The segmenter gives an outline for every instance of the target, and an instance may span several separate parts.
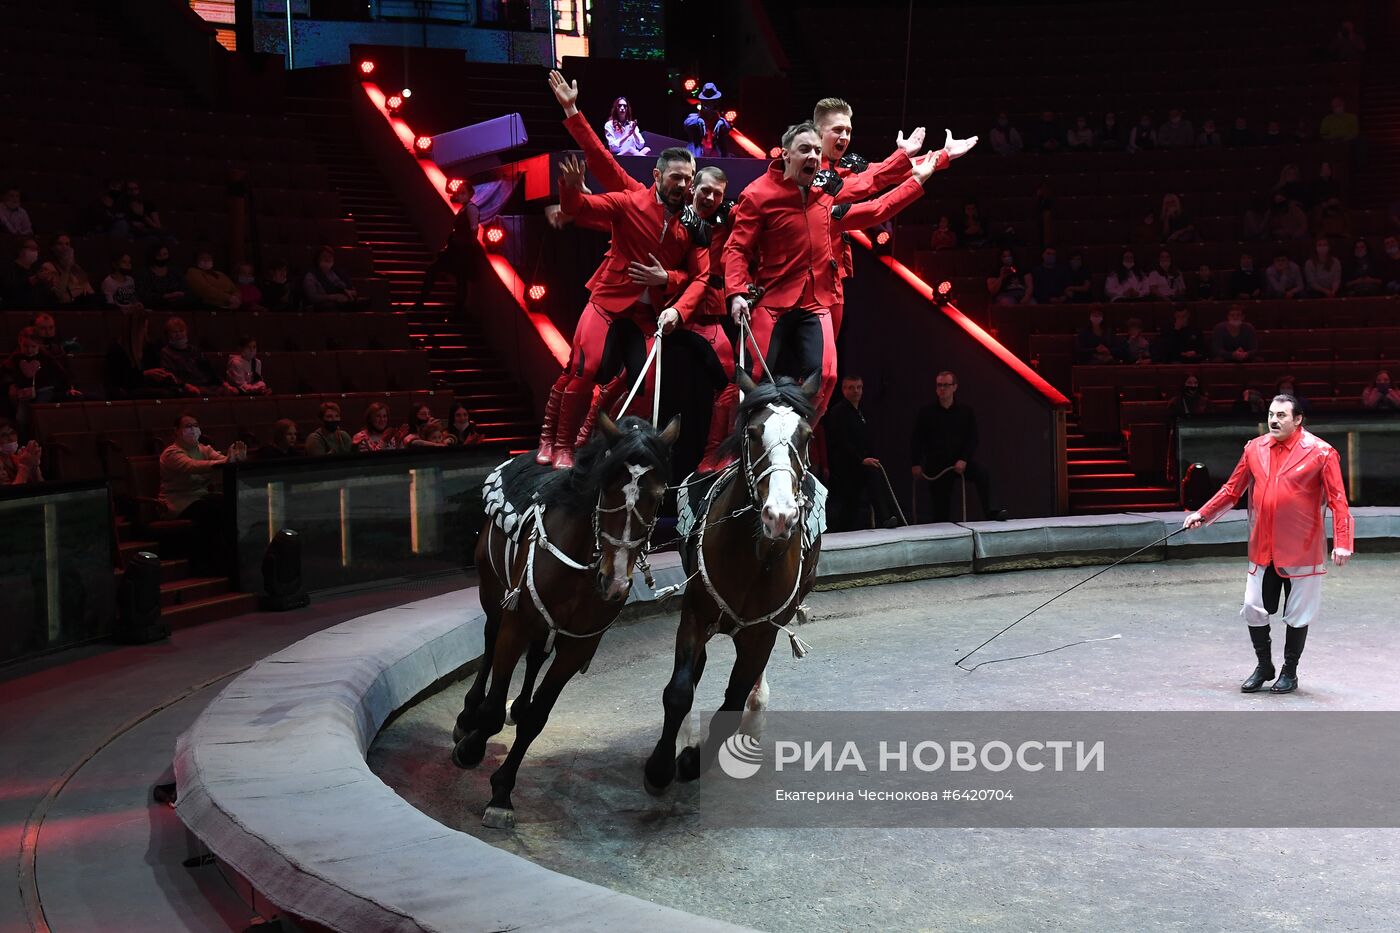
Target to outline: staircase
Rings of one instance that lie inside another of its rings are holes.
[[[486,440],[521,449],[533,447],[538,428],[526,392],[499,363],[475,320],[453,312],[455,284],[444,275],[421,309],[415,307],[424,272],[437,251],[424,242],[390,192],[390,188],[356,142],[343,102],[332,98],[288,97],[287,115],[301,118],[348,216],[355,221],[360,244],[372,250],[374,273],[388,281],[391,309],[403,316],[412,341],[429,352],[431,376],[437,386],[447,388],[470,408]]]
[[[1069,513],[1078,515],[1119,513],[1133,511],[1159,511],[1180,509],[1179,494],[1173,486],[1147,484],[1132,471],[1121,444],[1076,433],[1066,433],[1066,457],[1069,487]]]
[[[219,620],[257,611],[257,595],[233,591],[228,577],[191,577],[188,572],[188,560],[161,558],[160,606],[161,621],[173,630],[194,624]],[[116,576],[119,585],[127,562],[139,550],[160,554],[160,542],[142,538],[128,519],[120,518],[117,524],[119,563]]]

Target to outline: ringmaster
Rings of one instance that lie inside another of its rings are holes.
[[[1271,653],[1270,616],[1279,609],[1280,595],[1284,598],[1283,615],[1286,631],[1283,666],[1269,691],[1288,694],[1297,688],[1297,666],[1305,644],[1310,623],[1320,615],[1322,579],[1326,571],[1326,535],[1323,508],[1332,509],[1334,535],[1333,564],[1344,567],[1353,552],[1353,526],[1336,451],[1332,446],[1304,429],[1294,396],[1281,394],[1274,397],[1268,410],[1268,434],[1248,441],[1234,471],[1218,492],[1198,511],[1187,516],[1183,527],[1192,529],[1215,520],[1249,491],[1249,517],[1248,570],[1242,614],[1246,621],[1259,664],[1241,686],[1242,692],[1254,693],[1276,675]]]

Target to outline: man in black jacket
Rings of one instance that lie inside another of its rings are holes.
[[[858,375],[846,375],[841,382],[842,398],[832,405],[821,425],[825,434],[830,481],[830,497],[828,509],[828,524],[831,531],[856,530],[864,502],[868,502],[875,513],[876,525],[884,527],[897,527],[900,523],[890,503],[891,490],[882,474],[882,464],[873,456],[869,427],[860,409],[863,392],[863,379]]]
[[[983,465],[972,460],[978,438],[975,414],[969,406],[956,401],[957,379],[954,373],[944,370],[936,376],[936,402],[920,409],[911,439],[912,476],[929,478],[933,522],[951,521],[950,496],[957,482],[971,481],[979,497],[985,518],[1004,521],[1006,512],[991,506],[989,474]],[[959,509],[959,521],[964,517]]]

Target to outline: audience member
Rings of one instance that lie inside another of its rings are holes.
[[[1233,125],[1226,138],[1226,144],[1231,147],[1246,147],[1255,145],[1258,141],[1254,133],[1249,127],[1247,118],[1243,116],[1236,116],[1234,120]]]
[[[1211,354],[1214,361],[1244,363],[1254,361],[1258,348],[1257,336],[1252,325],[1245,321],[1244,309],[1238,305],[1233,305],[1229,309],[1225,320],[1216,325],[1212,334]]]
[[[1127,151],[1132,152],[1156,148],[1156,132],[1150,115],[1144,113],[1129,134],[1127,147]]]
[[[6,188],[0,200],[0,228],[12,235],[24,237],[32,237],[34,232],[31,219],[26,209],[22,206],[20,189],[14,187]]]
[[[59,358],[43,350],[38,334],[33,327],[24,327],[17,334],[17,349],[0,364],[0,385],[6,386],[6,393],[19,425],[25,429],[30,422],[30,408],[33,404],[57,402],[72,398],[80,398],[82,393],[72,386],[69,375]]]
[[[280,259],[266,266],[267,275],[259,285],[262,306],[268,311],[294,311],[294,299],[288,279],[288,264]]]
[[[1087,116],[1081,114],[1075,117],[1074,125],[1066,133],[1066,146],[1071,151],[1086,151],[1094,148],[1095,140],[1094,130],[1089,125]]]
[[[956,247],[958,242],[957,234],[952,229],[950,220],[947,215],[940,215],[936,226],[931,236],[930,248],[934,250],[950,249]]]
[[[109,307],[122,311],[135,310],[143,307],[139,298],[136,280],[132,275],[132,260],[130,254],[122,254],[113,261],[111,271],[101,284],[105,304]]]
[[[244,261],[239,263],[236,269],[236,288],[241,310],[259,312],[269,310],[261,304],[262,294],[256,282],[255,266],[250,262]]]
[[[30,299],[30,308],[38,309],[55,310],[60,308],[56,287],[58,279],[58,272],[56,266],[51,262],[46,261],[38,264]]]
[[[1303,276],[1300,267],[1285,253],[1279,252],[1264,274],[1265,284],[1264,298],[1293,298],[1299,296],[1304,286]]]
[[[1123,362],[1130,364],[1147,364],[1153,362],[1153,351],[1150,340],[1143,332],[1142,320],[1135,317],[1127,320],[1125,324],[1126,335],[1120,345]]]
[[[303,286],[309,305],[315,310],[356,310],[364,305],[357,291],[348,284],[348,279],[340,274],[335,265],[335,249],[329,245],[318,248],[316,255],[316,264],[304,277]]]
[[[99,235],[125,238],[128,234],[124,205],[119,198],[120,190],[115,196],[110,189],[105,191],[84,212],[81,226],[82,232]]]
[[[32,440],[22,447],[18,444],[18,433],[13,424],[7,420],[0,419],[0,487],[22,485],[43,482],[41,463],[42,459],[42,449],[38,443]]]
[[[477,425],[473,422],[470,412],[464,404],[457,402],[451,407],[446,427],[447,431],[453,438],[456,444],[463,446],[479,444],[483,441],[483,437]]]
[[[425,426],[435,420],[427,403],[417,402],[412,405],[409,420],[400,426],[397,432],[398,446],[404,449],[417,446],[427,446],[422,443],[422,433]]]
[[[976,248],[985,246],[989,241],[989,235],[983,222],[978,201],[970,200],[963,203],[963,212],[958,224],[958,236],[962,246],[966,248]]]
[[[1042,252],[1042,262],[1031,270],[1030,279],[1033,298],[1036,303],[1045,304],[1057,304],[1067,302],[1070,297],[1068,292],[1071,282],[1070,272],[1067,267],[1059,263],[1056,248],[1048,245]]]
[[[1185,377],[1177,394],[1169,402],[1169,416],[1173,424],[1180,419],[1188,419],[1209,413],[1209,395],[1202,390],[1199,376],[1193,373]]]
[[[1173,311],[1173,320],[1170,326],[1163,329],[1156,344],[1156,357],[1159,362],[1173,364],[1205,362],[1206,350],[1202,332],[1192,324],[1190,308],[1179,304]]]
[[[105,381],[108,397],[112,399],[136,399],[177,397],[182,394],[182,386],[171,372],[160,365],[160,350],[148,343],[151,316],[144,309],[136,308],[125,313],[117,339],[109,347],[106,354]]]
[[[1286,374],[1275,380],[1274,395],[1286,394],[1296,398],[1295,411],[1305,415],[1309,413],[1310,407],[1310,401],[1298,388],[1296,377],[1291,374]]]
[[[308,436],[305,445],[305,453],[310,456],[348,454],[354,451],[354,446],[351,436],[341,428],[341,407],[337,402],[328,401],[322,403],[319,408],[320,426]]]
[[[1273,146],[1284,145],[1290,141],[1282,132],[1280,122],[1276,120],[1272,120],[1267,122],[1261,141],[1262,145]]]
[[[128,230],[131,237],[144,240],[161,239],[165,237],[165,231],[159,219],[158,213],[146,207],[143,199],[138,196],[128,198],[126,213]]]
[[[1094,307],[1089,313],[1086,325],[1079,330],[1076,337],[1075,360],[1076,364],[1109,364],[1116,363],[1120,356],[1120,349],[1116,335],[1112,331],[1104,322],[1103,311]]]
[[[1185,298],[1187,288],[1184,275],[1175,266],[1170,251],[1162,250],[1159,254],[1158,266],[1150,271],[1145,279],[1146,297],[1155,300],[1179,300]]]
[[[358,452],[376,452],[400,449],[397,432],[389,426],[389,409],[383,402],[374,402],[367,407],[364,417],[364,426],[352,439],[352,444]]]
[[[219,470],[225,463],[246,460],[246,446],[241,442],[234,442],[225,455],[202,442],[198,420],[187,412],[176,419],[174,439],[161,453],[159,459],[160,481],[159,502],[168,515],[193,522],[194,528],[190,537],[189,570],[193,576],[219,576],[228,572],[228,546],[224,518],[223,493],[214,491]]]
[[[1309,187],[1302,179],[1299,167],[1296,163],[1288,163],[1281,168],[1279,177],[1271,193],[1275,195],[1283,195],[1286,199],[1303,205],[1310,203],[1308,199],[1310,194]]]
[[[28,326],[33,328],[43,350],[60,359],[78,352],[82,349],[74,339],[62,340],[57,334],[57,323],[53,315],[46,311],[40,311],[32,315]]]
[[[1111,111],[1104,114],[1097,136],[1098,147],[1103,150],[1122,150],[1125,146],[1124,132],[1117,118],[1117,114]]]
[[[1041,113],[1041,121],[1029,131],[1030,141],[1029,148],[1035,151],[1043,153],[1051,153],[1058,152],[1064,147],[1065,131],[1060,125],[1054,111],[1046,110]]]
[[[1342,283],[1342,273],[1341,264],[1338,259],[1330,254],[1330,242],[1324,238],[1319,237],[1315,242],[1315,252],[1304,264],[1304,280],[1305,286],[1302,296],[1308,298],[1333,298],[1338,294]]]
[[[1091,275],[1085,267],[1083,254],[1078,251],[1070,255],[1069,266],[1069,284],[1066,289],[1066,294],[1070,302],[1077,303],[1087,303],[1093,300]]]
[[[456,439],[447,431],[446,426],[442,421],[435,419],[428,422],[421,428],[414,446],[419,447],[456,447]]]
[[[195,306],[186,279],[177,275],[172,269],[170,263],[170,247],[162,242],[151,251],[146,268],[138,282],[137,292],[143,304],[151,308],[165,310],[186,310]]]
[[[1126,250],[1122,253],[1119,267],[1108,275],[1105,281],[1105,295],[1108,301],[1112,302],[1140,300],[1148,294],[1145,279],[1135,268],[1135,256],[1131,250]]]
[[[936,402],[919,409],[911,438],[912,476],[928,479],[933,522],[948,522],[952,516],[950,498],[956,481],[972,481],[980,500],[984,516],[989,519],[1005,520],[1006,511],[992,507],[989,474],[985,467],[973,459],[978,441],[976,418],[973,408],[956,400],[957,376],[945,370],[935,376]],[[959,519],[964,520],[966,515],[960,514]]]
[[[68,233],[59,233],[55,238],[53,247],[54,263],[57,275],[54,285],[54,290],[60,306],[74,309],[96,307],[98,303],[95,290],[85,270],[77,263],[71,237]]]
[[[1253,255],[1245,253],[1241,255],[1238,268],[1231,273],[1228,290],[1230,299],[1259,299],[1263,294],[1264,284],[1263,275],[1255,269]]]
[[[1365,409],[1374,410],[1400,411],[1400,390],[1393,387],[1389,371],[1383,370],[1376,373],[1371,385],[1364,389],[1361,398],[1361,404]]]
[[[1019,271],[1016,265],[1014,254],[1011,250],[1003,250],[1001,254],[1000,265],[995,275],[988,277],[986,281],[988,293],[996,305],[1012,305],[1028,303],[1031,299],[1031,293],[1027,286],[1027,275]]]
[[[1302,239],[1307,237],[1309,229],[1308,219],[1298,202],[1289,199],[1281,193],[1275,193],[1270,206],[1268,221],[1268,233],[1271,238],[1277,240]]]
[[[237,389],[221,381],[208,358],[190,343],[186,322],[181,317],[170,317],[165,322],[164,328],[166,341],[160,352],[160,366],[171,374],[186,396],[213,396],[237,394]]]
[[[17,310],[28,310],[33,308],[36,299],[35,288],[38,283],[40,269],[38,263],[39,251],[37,241],[31,237],[22,240],[16,250],[14,262],[9,265],[0,284],[0,295],[7,307]]]
[[[1344,99],[1340,96],[1332,98],[1330,111],[1320,122],[1318,134],[1323,142],[1351,142],[1359,137],[1359,122],[1356,114],[1347,111]]]
[[[899,523],[890,504],[880,461],[875,457],[869,425],[860,409],[863,393],[863,379],[860,375],[846,374],[841,380],[841,396],[830,408],[822,423],[826,444],[830,494],[828,511],[829,527],[834,531],[850,531],[861,527],[860,517],[867,505],[873,509],[876,525],[896,528]]]
[[[1246,416],[1261,422],[1266,419],[1269,406],[1269,402],[1257,388],[1245,387],[1242,391],[1240,397],[1236,399],[1232,405],[1231,414],[1239,416]]]
[[[1343,206],[1339,199],[1331,198],[1319,204],[1313,214],[1312,228],[1316,237],[1337,238],[1341,240],[1350,240],[1354,238],[1350,214]]]
[[[995,125],[991,130],[988,137],[991,148],[998,156],[1013,156],[1019,154],[1024,148],[1024,142],[1020,133],[1010,122],[1008,115],[1004,112],[1000,112],[997,116]]]
[[[1364,39],[1355,29],[1354,23],[1350,20],[1344,20],[1327,48],[1328,56],[1337,61],[1358,61],[1362,59],[1366,51],[1366,44]]]
[[[1161,239],[1165,242],[1195,242],[1200,238],[1194,222],[1185,212],[1179,195],[1169,193],[1163,196],[1161,208]]]
[[[258,449],[255,456],[258,461],[302,457],[304,452],[297,444],[298,429],[296,423],[290,419],[281,419],[273,423],[270,434],[270,442]]]
[[[1213,300],[1216,296],[1216,282],[1214,274],[1209,265],[1201,264],[1197,271],[1194,283],[1189,286],[1188,300]]]
[[[1196,146],[1200,148],[1219,148],[1223,146],[1224,140],[1218,129],[1216,120],[1207,118],[1203,123],[1201,132],[1197,135]]]
[[[1156,144],[1158,148],[1167,149],[1188,149],[1194,146],[1196,141],[1195,129],[1192,123],[1184,118],[1182,110],[1178,108],[1172,108],[1169,112],[1169,119],[1156,130]]]
[[[1352,255],[1344,266],[1343,277],[1343,289],[1346,296],[1363,297],[1383,295],[1385,283],[1382,279],[1380,264],[1370,255],[1368,244],[1364,238],[1357,238],[1353,245]]]
[[[228,356],[225,384],[234,388],[241,395],[265,395],[271,392],[263,378],[256,339],[250,336],[241,336],[238,341],[236,351]]]
[[[1383,244],[1384,256],[1378,261],[1377,268],[1378,277],[1382,280],[1384,293],[1393,295],[1400,294],[1400,239],[1393,235],[1384,237]]]
[[[624,97],[618,97],[613,102],[608,120],[604,123],[604,135],[608,148],[614,155],[625,156],[642,156],[649,155],[651,151],[643,136],[629,101]]]
[[[697,111],[689,114],[684,120],[683,129],[690,151],[696,158],[709,157],[726,157],[729,153],[729,143],[730,125],[717,110],[723,95],[714,84],[707,82],[701,89]]]
[[[212,253],[206,249],[202,249],[197,252],[195,265],[187,270],[186,281],[190,291],[200,306],[214,310],[234,310],[241,307],[237,285],[224,273],[216,269]]]

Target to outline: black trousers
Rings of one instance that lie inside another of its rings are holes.
[[[975,461],[969,461],[961,477],[951,469],[936,480],[928,481],[931,520],[935,522],[962,521],[962,482],[968,482],[973,486],[981,505],[984,516],[992,512],[989,475],[985,467]],[[952,504],[955,498],[958,505]]]
[[[783,315],[775,324],[771,336],[765,361],[774,378],[787,375],[801,382],[814,373],[820,373],[823,367],[824,339],[820,316],[809,312],[793,310]]]
[[[227,516],[226,501],[223,494],[213,492],[193,503],[180,513],[179,518],[193,522],[193,527],[189,540],[189,572],[196,576],[223,576],[231,573],[231,539],[234,531],[226,526]]]
[[[831,531],[849,531],[869,527],[869,523],[862,520],[867,508],[873,511],[875,527],[883,527],[890,519],[898,514],[891,497],[891,493],[879,471],[862,466],[862,475],[849,478],[844,477],[839,484],[834,480],[830,488],[827,511],[828,526]]]
[[[445,274],[454,278],[456,288],[455,301],[456,308],[463,309],[467,307],[471,284],[474,276],[473,257],[468,253],[444,248],[426,269],[419,299],[420,303],[425,302],[430,296],[439,277]]]

